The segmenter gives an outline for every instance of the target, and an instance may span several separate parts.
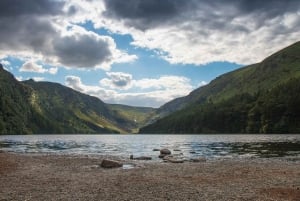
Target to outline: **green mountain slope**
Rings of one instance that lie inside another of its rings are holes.
[[[33,120],[37,125],[34,130],[38,133],[123,133],[127,131],[118,125],[117,118],[119,117],[111,115],[109,108],[100,100],[94,97],[82,94],[69,88],[56,83],[46,82],[34,82],[33,80],[22,82],[33,89],[33,92],[31,104],[34,112]]]
[[[0,63],[0,134],[21,133],[31,133],[32,131],[27,125],[29,124],[31,115],[30,98],[32,91],[30,88],[18,82],[11,74],[4,70]]]
[[[74,90],[56,83],[46,82],[37,82],[30,80],[22,82],[18,82],[9,72],[5,71],[1,64],[0,71],[0,134],[30,134],[34,133],[39,134],[63,134],[80,133],[85,134],[108,133],[130,133],[138,130],[138,126],[141,126],[152,111],[150,108],[136,108],[127,106],[106,104],[97,98],[83,94]]]
[[[127,127],[131,129],[131,133],[137,133],[139,128],[147,124],[152,117],[155,111],[155,109],[154,108],[144,107],[135,107],[123,105],[115,104],[111,104],[109,105],[108,105],[112,111],[123,119],[126,119],[128,123],[127,126]]]
[[[223,75],[215,79],[211,83],[192,92],[188,96],[177,99],[166,104],[157,110],[156,118],[165,117],[156,121],[156,122],[141,129],[139,133],[295,133],[300,132],[300,126],[296,122],[300,120],[299,113],[299,109],[300,101],[299,97],[300,69],[300,41],[270,56],[260,63],[248,66]]]

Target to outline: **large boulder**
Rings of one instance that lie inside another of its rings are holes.
[[[106,168],[115,168],[122,167],[123,165],[121,162],[113,160],[107,159],[103,159],[101,163],[101,167]]]

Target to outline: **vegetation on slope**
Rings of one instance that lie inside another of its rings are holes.
[[[14,133],[18,134],[23,133],[30,133],[33,131],[26,126],[29,122],[31,114],[31,109],[29,104],[29,100],[32,90],[28,87],[21,84],[16,80],[14,78],[11,74],[4,70],[0,63],[0,134]]]
[[[126,126],[131,129],[131,133],[137,133],[139,128],[147,124],[152,117],[155,110],[154,108],[144,107],[135,107],[123,105],[116,104],[113,104],[109,105],[110,108],[115,114],[128,122]]]
[[[138,130],[137,126],[141,126],[148,116],[148,113],[153,110],[149,108],[137,108],[118,105],[115,106],[106,104],[97,98],[80,93],[69,88],[56,83],[46,82],[37,82],[30,80],[22,82],[18,82],[10,73],[4,70],[1,65],[0,72],[0,134],[76,134],[121,133],[130,133]]]
[[[246,67],[223,75],[215,79],[209,84],[194,91],[188,96],[170,102],[161,107],[158,111],[161,116],[168,114],[170,115],[161,119],[154,123],[141,129],[139,133],[299,133],[300,127],[297,123],[300,119],[298,114],[300,102],[299,96],[300,66],[300,41],[274,54],[258,64],[251,65]]]

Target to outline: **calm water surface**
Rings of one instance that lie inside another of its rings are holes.
[[[246,158],[257,157],[261,158],[280,157],[293,157],[300,158],[300,135],[32,135],[28,136],[24,135],[6,135],[0,137],[0,150],[11,152],[26,153],[44,153],[67,154],[107,155],[111,155],[123,157],[127,157],[131,154],[138,156],[146,155],[151,156],[155,159],[160,154],[152,149],[168,148],[174,153],[182,154],[187,157],[191,158],[195,157],[204,156],[208,158]]]

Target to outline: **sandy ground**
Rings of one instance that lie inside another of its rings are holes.
[[[147,200],[291,200],[300,201],[300,160],[274,159],[221,160],[196,163],[188,162],[181,164],[135,161],[136,168],[130,169],[106,169],[99,167],[102,157],[78,156],[43,155],[0,153],[0,200],[39,200],[43,201],[52,200]],[[132,163],[129,160],[123,162]]]

